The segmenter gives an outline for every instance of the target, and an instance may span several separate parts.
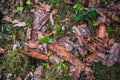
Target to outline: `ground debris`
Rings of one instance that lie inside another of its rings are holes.
[[[57,55],[69,62],[70,62],[73,66],[80,66],[82,71],[89,71],[92,72],[93,71],[73,55],[65,50],[65,48],[63,46],[60,46],[59,44],[55,43],[54,44],[49,44],[48,47],[51,51],[55,52]],[[87,68],[89,68],[89,70]],[[87,70],[86,70],[87,69]]]

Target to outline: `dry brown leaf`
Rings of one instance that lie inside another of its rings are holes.
[[[12,21],[11,17],[7,16],[6,17],[5,15],[4,20],[8,22],[12,22]]]
[[[24,50],[19,50],[21,53],[31,57],[34,58],[42,60],[48,60],[48,56],[38,52],[34,51],[28,52]]]
[[[46,4],[42,4],[39,6],[40,5],[35,5],[35,8],[39,10],[49,12],[51,7],[50,5]]]
[[[58,10],[59,9],[53,9],[52,12],[53,15],[57,14]]]
[[[5,52],[5,49],[4,49],[0,47],[0,54]]]
[[[83,71],[87,69],[85,68],[90,68],[86,70],[88,70],[90,71],[88,72],[92,72],[91,68],[88,67],[77,58],[73,55],[70,53],[66,51],[64,47],[59,45],[60,44],[55,43],[53,44],[49,44],[48,47],[50,50],[54,52],[59,56],[64,59],[66,60],[64,61],[67,61],[73,65],[74,66],[80,66],[82,71]]]
[[[97,54],[95,53],[90,54],[89,56],[87,56],[85,60],[88,62],[86,63],[89,63],[94,62],[94,61],[97,56]]]
[[[98,31],[98,37],[102,39],[105,39],[106,35],[106,28],[104,24],[100,24]]]
[[[31,48],[37,48],[38,46],[36,42],[28,41],[28,46]]]

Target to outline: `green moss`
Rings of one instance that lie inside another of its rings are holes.
[[[28,60],[27,60],[26,56],[25,56],[22,54],[16,51],[8,51],[8,53],[5,57],[5,59],[3,63],[2,67],[7,73],[18,74],[16,75],[20,74],[18,75],[24,75],[24,72],[23,74],[21,70],[27,68],[28,64]]]

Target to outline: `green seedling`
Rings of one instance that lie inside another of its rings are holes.
[[[57,37],[62,34],[61,30],[61,26],[59,25],[57,25],[55,30],[54,37]]]

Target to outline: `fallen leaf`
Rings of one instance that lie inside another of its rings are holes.
[[[57,14],[58,10],[59,9],[53,9],[52,11],[52,15],[53,15]]]
[[[106,28],[104,24],[100,24],[98,31],[98,37],[102,39],[105,39],[107,33],[106,32]]]
[[[53,15],[54,14],[50,13],[50,21],[52,26],[54,26],[54,22]]]
[[[19,50],[20,53],[21,51],[21,53],[31,57],[34,58],[42,60],[48,60],[48,56],[38,52],[34,51],[28,52],[24,50]]]
[[[26,25],[26,23],[19,20],[13,20],[12,23],[14,27],[18,26],[19,27],[25,27]]]

